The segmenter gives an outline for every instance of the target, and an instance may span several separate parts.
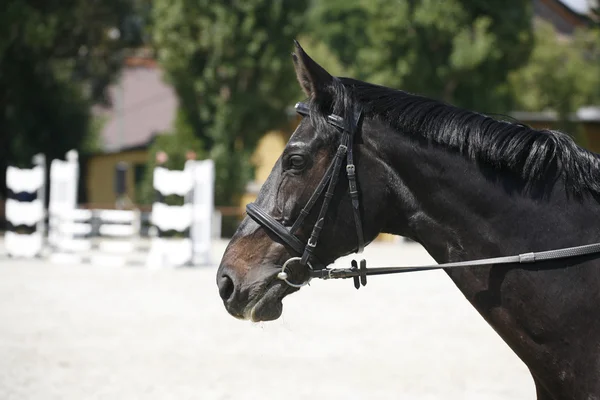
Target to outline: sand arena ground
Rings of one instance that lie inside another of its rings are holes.
[[[216,266],[152,271],[142,268],[81,265],[55,265],[40,261],[14,261],[0,258],[0,400],[160,399],[262,399],[404,399],[534,399],[533,382],[524,364],[518,359],[468,303],[446,275],[440,271],[384,277],[371,277],[367,286],[357,292],[350,281],[317,281],[284,301],[284,316],[275,322],[255,324],[236,320],[226,313],[215,286]],[[371,265],[414,264],[432,261],[418,244],[373,244],[364,253]],[[219,260],[227,242],[221,240],[214,245],[215,262]]]

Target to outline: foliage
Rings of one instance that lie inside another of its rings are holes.
[[[155,200],[155,195],[153,187],[153,174],[148,172],[153,171],[157,165],[156,156],[158,152],[163,152],[167,154],[168,160],[160,166],[170,169],[183,170],[186,160],[187,153],[192,150],[196,155],[196,159],[200,159],[204,158],[205,154],[203,143],[198,139],[188,123],[185,120],[185,116],[179,111],[175,124],[174,131],[161,134],[156,137],[154,142],[148,150],[148,160],[146,166],[146,173],[140,185],[136,190],[137,198],[135,203],[142,204],[152,204]],[[165,201],[169,204],[176,204],[171,201]]]
[[[130,18],[134,9],[133,0],[110,0],[99,2],[80,0],[34,2],[23,0],[6,0],[0,13],[0,190],[4,190],[5,167],[10,164],[30,165],[31,157],[38,152],[46,153],[48,159],[61,158],[70,148],[81,149],[90,148],[94,140],[85,136],[95,130],[90,112],[93,103],[106,101],[105,88],[115,76],[120,66],[120,49],[139,43],[140,38],[135,25]],[[118,39],[114,37],[115,29],[119,29],[121,33]]]
[[[350,66],[343,65],[338,56],[333,52],[329,48],[325,43],[307,34],[302,34],[299,39],[299,42],[307,54],[327,70],[332,76],[353,76],[352,67]]]
[[[516,99],[518,107],[523,110],[532,111],[552,110],[558,112],[561,128],[569,132],[574,128],[567,123],[569,113],[576,111],[579,107],[600,101],[600,31],[589,29],[578,30],[571,40],[566,40],[559,35],[550,24],[540,21],[536,30],[535,39],[535,45],[530,62],[522,68],[511,73],[510,77],[511,89]]]
[[[298,85],[294,84],[294,75],[290,52],[301,26],[306,0],[289,1],[281,0],[266,1],[254,0],[219,2],[208,0],[155,0],[153,4],[153,37],[160,63],[178,95],[181,109],[191,127],[204,144],[216,166],[216,204],[221,205],[235,204],[249,178],[249,158],[259,138],[266,131],[282,125],[286,117],[286,110],[299,95]]]
[[[532,9],[531,2],[516,0],[424,0],[420,1],[356,0],[333,0],[325,2],[314,1],[309,19],[311,37],[322,41],[336,57],[349,74],[357,78],[444,100],[464,107],[485,111],[508,110],[510,99],[505,83],[508,72],[519,67],[527,61],[532,39],[531,24]]]

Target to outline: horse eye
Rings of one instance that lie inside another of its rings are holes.
[[[303,156],[301,155],[292,155],[289,160],[290,166],[294,169],[302,169],[305,165],[305,160]]]

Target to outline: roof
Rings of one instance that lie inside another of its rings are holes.
[[[177,108],[177,98],[172,87],[163,81],[162,74],[155,61],[147,58],[129,58],[118,82],[109,88],[109,94],[113,106],[109,108],[95,108],[96,115],[107,117],[100,134],[101,147],[104,152],[115,152],[120,150],[147,146],[156,135],[171,130],[175,119]]]
[[[533,0],[534,13],[536,17],[551,23],[559,33],[568,37],[573,34],[576,28],[586,26],[593,24],[591,17],[591,10],[589,6],[583,7],[581,3],[587,0]]]
[[[583,15],[588,15],[591,11],[591,5],[589,0],[560,0],[561,4],[562,3],[571,10],[576,13]]]

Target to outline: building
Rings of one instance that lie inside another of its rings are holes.
[[[95,207],[110,208],[114,206],[116,200],[113,188],[116,167],[119,162],[126,162],[128,166],[127,178],[128,198],[135,199],[135,187],[142,180],[148,158],[147,149],[156,135],[170,132],[174,122],[177,108],[177,99],[172,87],[165,83],[155,60],[147,57],[131,57],[126,59],[124,68],[118,84],[111,87],[109,91],[114,106],[110,108],[96,108],[95,115],[105,120],[100,135],[101,151],[90,156],[84,169],[86,177],[87,193],[87,203]]]
[[[594,152],[600,153],[600,106],[581,107],[578,111],[569,116],[569,121],[578,125],[581,129],[581,133],[585,142],[585,147]],[[552,111],[536,112],[530,112],[519,111],[511,113],[513,117],[536,129],[558,129],[558,118],[557,113]]]
[[[111,96],[116,105],[111,109],[98,110],[98,114],[107,118],[101,134],[102,144],[102,151],[90,158],[86,168],[87,194],[87,202],[102,207],[111,207],[116,201],[113,189],[114,172],[118,162],[124,161],[130,164],[128,172],[128,194],[131,199],[135,199],[135,187],[141,180],[145,171],[144,167],[148,158],[147,149],[155,135],[170,131],[175,118],[177,103],[176,96],[171,87],[163,81],[162,74],[153,59],[142,57],[130,57],[127,61],[119,84],[111,88]],[[267,177],[299,120],[291,115],[289,128],[281,131],[268,131],[260,141],[253,157],[256,170],[254,181],[248,185],[246,194],[239,205],[239,214],[243,213],[244,205],[254,199],[260,187]],[[535,17],[534,21],[541,19],[551,22],[567,39],[576,28],[595,23],[588,14],[589,9],[584,6],[586,0],[532,0]],[[600,112],[598,108],[590,107],[577,111],[572,120],[582,124],[588,144],[595,151],[600,152]],[[535,113],[515,112],[514,117],[536,128],[553,128],[556,124],[556,116],[551,113]]]
[[[577,28],[589,27],[600,22],[591,12],[591,1],[587,0],[533,0],[534,24],[541,20],[551,23],[564,40],[568,40]],[[600,154],[600,106],[588,106],[580,109],[569,117],[569,121],[579,125],[587,148]],[[558,129],[558,117],[556,113],[551,111],[537,112],[514,111],[511,116],[536,129]]]

